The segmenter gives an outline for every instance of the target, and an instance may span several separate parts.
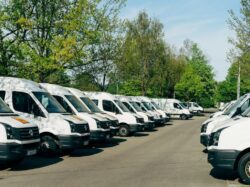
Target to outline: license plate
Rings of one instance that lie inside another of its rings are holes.
[[[29,156],[34,155],[37,153],[37,150],[27,150],[27,154],[25,155]]]
[[[89,141],[84,141],[84,146],[85,146],[89,145]]]

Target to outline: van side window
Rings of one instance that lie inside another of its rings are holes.
[[[115,112],[113,113],[119,112],[119,110],[114,104],[112,101],[104,100],[103,101],[103,110],[106,111],[111,112]]]
[[[12,100],[13,104],[13,108],[17,111],[25,113],[34,114],[32,115],[38,116],[45,117],[45,116],[41,110],[29,94],[21,92],[13,92]]]
[[[5,98],[5,91],[0,91],[0,97],[3,101]]]
[[[98,100],[96,99],[92,99],[92,100],[98,107]]]
[[[67,103],[61,96],[53,95],[53,96],[63,107],[68,113],[75,113],[73,111]]]
[[[174,108],[180,109],[180,108],[179,104],[175,103],[174,104]]]
[[[131,112],[135,113],[134,109],[126,102],[122,102],[129,110]]]

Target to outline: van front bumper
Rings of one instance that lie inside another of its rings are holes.
[[[99,130],[93,130],[95,131],[90,131],[90,140],[93,141],[103,141],[107,140],[111,138],[111,131],[109,130],[105,131]]]
[[[200,137],[200,143],[206,147],[208,146],[209,142],[209,138],[210,138],[208,134],[201,134]]]
[[[119,127],[112,127],[111,125],[110,129],[110,133],[112,137],[117,135],[119,131]]]
[[[145,130],[151,130],[155,128],[155,123],[153,122],[146,122],[145,125]]]
[[[142,131],[142,129],[141,125],[137,124],[133,124],[135,125],[129,125],[129,129],[130,133],[134,133]]]
[[[36,154],[39,146],[40,142],[37,142],[33,143],[24,144],[12,143],[0,143],[0,160],[3,161],[12,161],[21,159],[25,157],[26,156],[30,156]]]
[[[212,150],[208,150],[208,162],[215,168],[221,168],[225,169],[234,170],[234,167],[235,161],[240,152],[235,150],[220,150],[210,149]]]
[[[59,135],[58,137],[61,150],[62,149],[75,149],[83,147],[88,145],[90,140],[90,133],[86,133],[83,135]]]

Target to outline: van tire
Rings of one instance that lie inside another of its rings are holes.
[[[238,166],[237,171],[239,176],[242,181],[243,182],[247,184],[250,184],[250,153],[247,153],[241,157],[238,163]]]
[[[188,119],[187,115],[183,114],[181,115],[180,116],[181,120],[187,120]]]
[[[54,156],[59,154],[60,153],[59,144],[57,140],[53,137],[48,135],[45,135],[41,137],[40,147],[39,152],[44,156]]]
[[[121,137],[125,137],[129,136],[130,133],[129,128],[129,127],[125,125],[121,125],[119,129],[119,134]]]

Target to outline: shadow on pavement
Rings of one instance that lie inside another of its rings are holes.
[[[234,172],[227,170],[217,168],[213,168],[210,172],[210,175],[215,178],[217,179],[224,180],[234,181],[235,180],[239,177],[238,176],[236,172]]]
[[[48,157],[32,156],[33,157],[28,157],[24,159],[24,160],[19,163],[15,165],[12,165],[10,168],[11,171],[17,171],[33,169],[38,168],[47,167],[47,166],[55,164],[60,162],[63,161],[63,158],[57,157]]]
[[[136,133],[132,136],[137,137],[142,137],[149,136],[149,134],[148,133],[144,133],[138,132]]]
[[[111,139],[104,142],[92,142],[90,145],[90,147],[103,148],[107,148],[116,146],[123,142],[128,141],[124,138],[115,137],[111,138]]]
[[[75,150],[68,155],[70,157],[79,157],[86,156],[90,156],[103,152],[103,150],[99,148],[89,147],[81,149],[79,149]]]

